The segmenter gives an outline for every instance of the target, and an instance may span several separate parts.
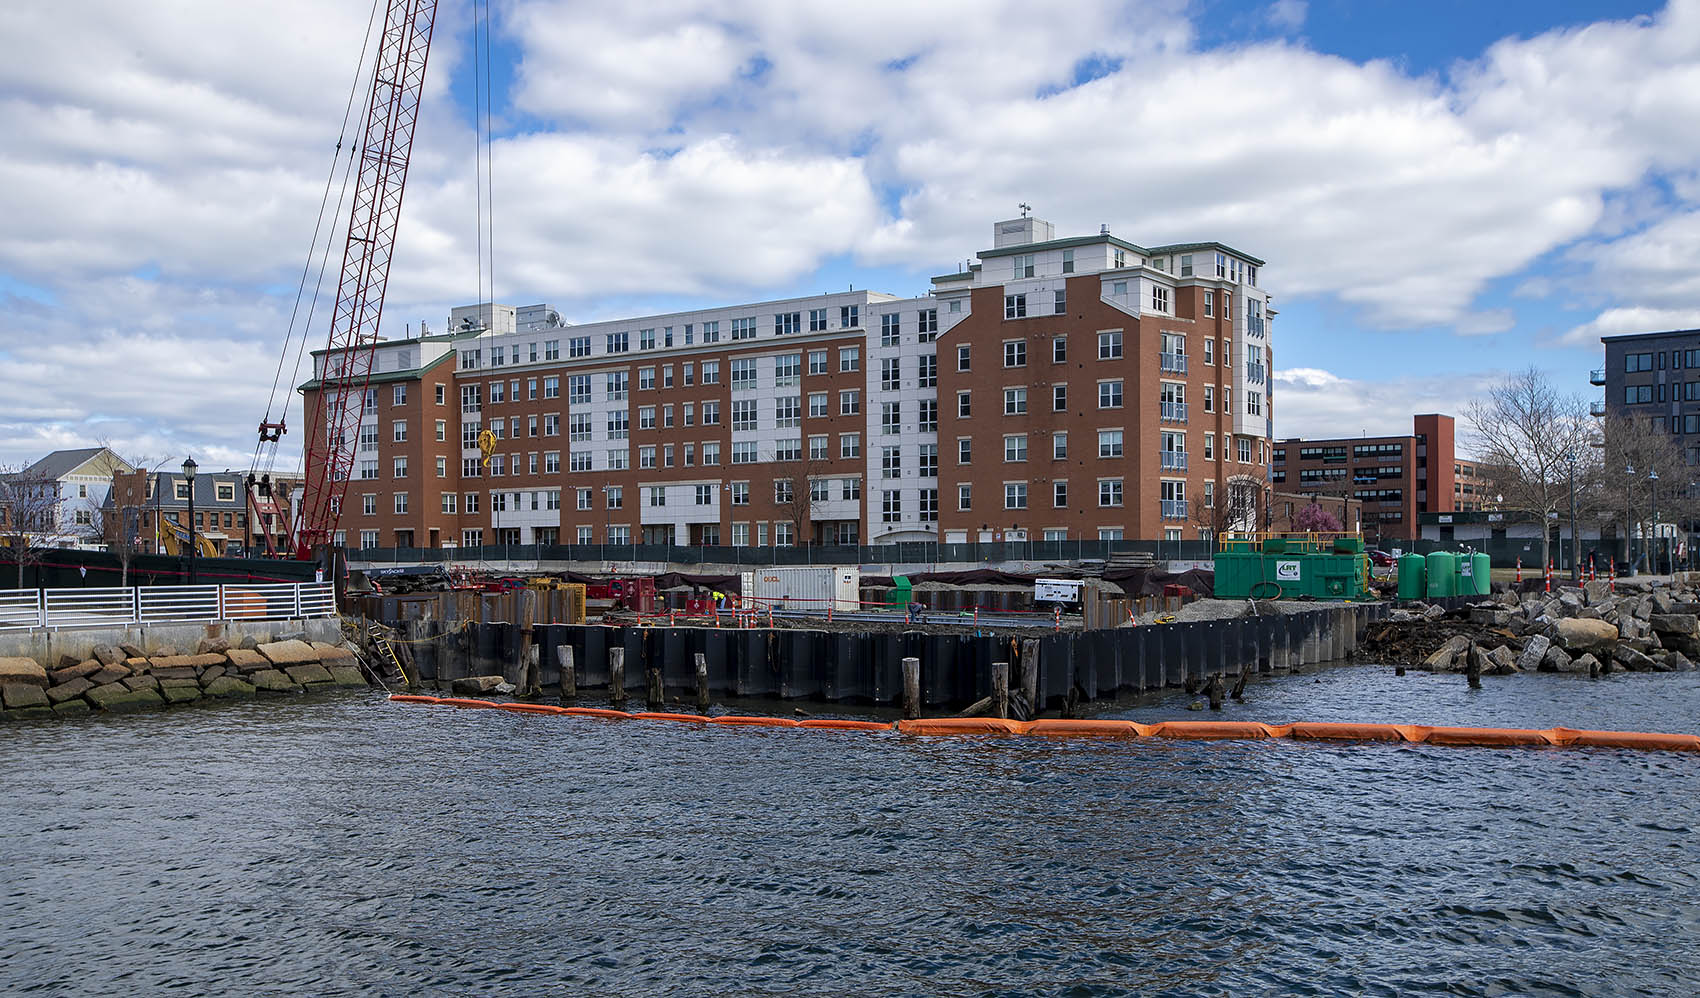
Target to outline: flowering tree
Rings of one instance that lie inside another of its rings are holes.
[[[1334,515],[1317,503],[1311,503],[1298,510],[1293,517],[1293,526],[1298,530],[1306,532],[1320,532],[1329,533],[1342,531],[1342,525]]]

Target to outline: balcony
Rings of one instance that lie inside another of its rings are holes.
[[[1603,386],[1606,384],[1605,369],[1595,369],[1590,372],[1590,384],[1597,386]]]
[[[1160,500],[1161,513],[1162,519],[1179,520],[1184,520],[1188,518],[1188,502],[1184,500]]]
[[[1184,423],[1188,421],[1188,407],[1186,403],[1172,402],[1160,402],[1160,417],[1162,421],[1177,422]]]
[[[1160,358],[1160,369],[1165,372],[1180,373],[1188,373],[1188,358],[1186,354],[1168,353],[1161,353]]]
[[[1160,450],[1162,470],[1188,470],[1188,456],[1187,452]]]
[[[1595,417],[1604,417],[1607,413],[1605,401],[1595,401],[1590,403],[1590,414]]]

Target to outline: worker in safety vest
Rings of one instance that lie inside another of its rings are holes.
[[[716,590],[711,593],[713,604],[717,610],[724,609],[726,597],[722,592]]]

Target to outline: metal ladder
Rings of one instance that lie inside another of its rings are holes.
[[[390,663],[406,685],[413,686],[412,681],[401,664],[389,637],[379,625],[374,623],[368,625],[367,633],[375,648],[379,653],[382,659],[386,659]]]

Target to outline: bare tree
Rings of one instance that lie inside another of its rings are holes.
[[[796,543],[807,546],[814,543],[814,522],[822,513],[821,507],[829,494],[832,465],[830,461],[822,458],[806,456],[799,460],[784,462],[789,474],[774,476],[774,502],[779,515],[795,524]]]
[[[60,503],[59,484],[56,480],[26,478],[22,469],[0,469],[0,543],[4,543],[17,570],[17,588],[23,589],[26,567],[40,563],[48,550],[52,549],[58,532],[58,518]]]
[[[1638,534],[1643,540],[1642,555],[1647,551],[1646,540],[1658,532],[1656,523],[1692,523],[1700,514],[1700,500],[1696,494],[1695,471],[1678,441],[1656,417],[1613,416],[1603,424],[1602,450],[1581,472],[1584,506],[1602,521],[1616,524],[1625,538]]]
[[[1486,397],[1469,403],[1465,414],[1479,461],[1503,470],[1493,487],[1503,498],[1502,509],[1525,513],[1543,525],[1541,562],[1550,560],[1550,522],[1569,506],[1572,465],[1587,457],[1594,428],[1582,395],[1558,392],[1542,370],[1532,367],[1491,388]]]
[[[1193,519],[1201,531],[1209,535],[1213,548],[1219,547],[1221,534],[1235,532],[1251,532],[1268,526],[1268,506],[1263,483],[1249,476],[1235,476],[1224,485],[1219,482],[1210,494],[1193,504]]]

